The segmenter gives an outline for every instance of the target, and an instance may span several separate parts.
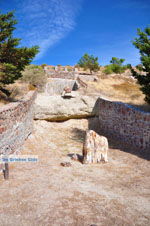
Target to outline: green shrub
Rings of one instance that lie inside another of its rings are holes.
[[[127,68],[131,68],[130,67],[129,65],[122,65],[125,60],[123,59],[121,59],[114,57],[113,56],[110,62],[111,63],[110,65],[106,65],[104,71],[104,73],[108,74],[117,73],[115,74],[120,74],[124,72]]]
[[[45,84],[47,80],[47,78],[42,67],[40,66],[35,65],[31,64],[32,65],[27,66],[24,71],[23,73],[22,71],[22,76],[21,81],[26,82],[36,87],[37,87],[38,92],[39,91],[43,91]]]
[[[115,74],[120,74],[124,72],[127,68],[126,66],[123,66],[115,64],[109,64],[111,65],[106,65],[104,71],[104,73],[108,74],[117,73]]]
[[[104,71],[105,74],[112,74],[113,73],[111,65],[106,65]]]
[[[143,71],[143,67],[142,64],[138,64],[137,66],[136,64],[136,69],[140,70],[138,71]]]

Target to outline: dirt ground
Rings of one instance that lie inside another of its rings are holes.
[[[137,225],[142,226],[150,225],[150,168],[149,161],[142,156],[138,156],[129,149],[126,151],[119,141],[109,140],[110,149],[108,155],[109,162],[100,164],[84,165],[77,161],[70,160],[73,153],[82,154],[82,144],[84,139],[84,135],[89,123],[85,118],[81,120],[71,120],[59,123],[42,121],[34,121],[34,133],[29,136],[24,145],[21,154],[29,154],[38,155],[39,159],[38,163],[18,163],[10,164],[10,179],[6,182],[0,173],[0,225],[3,226],[35,226],[87,226],[94,225],[98,226],[129,225]],[[72,166],[68,167],[64,167],[59,164],[64,161],[71,162]]]

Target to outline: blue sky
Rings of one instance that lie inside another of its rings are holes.
[[[21,45],[30,46],[35,45],[39,45],[41,50],[34,61],[35,64],[39,64],[46,63],[50,65],[55,65],[59,64],[66,65],[73,65],[77,63],[81,56],[85,53],[93,54],[93,55],[98,56],[100,65],[105,65],[109,63],[112,56],[126,59],[125,63],[130,63],[134,65],[139,64],[139,54],[137,49],[133,46],[131,41],[137,36],[136,33],[137,28],[143,29],[150,24],[150,0],[103,0],[105,1],[99,0],[0,0],[0,10],[4,13],[14,9],[16,10],[16,17],[19,22],[13,36],[22,38]]]

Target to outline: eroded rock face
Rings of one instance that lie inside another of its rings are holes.
[[[72,90],[76,90],[80,87],[79,86],[76,80],[67,79],[55,78],[51,78],[50,80],[50,77],[47,81],[47,83],[45,87],[45,93],[48,95],[61,95],[65,87],[69,87],[71,91]]]
[[[87,130],[86,133],[85,141],[83,145],[83,164],[92,163],[97,163],[101,161],[103,161],[107,162],[109,160],[107,160],[108,142],[106,137],[98,135],[95,131],[91,130]]]
[[[62,121],[73,118],[84,118],[94,116],[97,114],[97,110],[94,106],[97,98],[96,97],[88,96],[77,96],[74,98],[69,99],[65,99],[60,96],[50,96],[43,94],[38,94],[36,99],[34,109],[35,107],[35,114],[34,118],[36,119],[52,121]]]

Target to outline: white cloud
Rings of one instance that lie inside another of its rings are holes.
[[[40,52],[36,58],[41,58],[48,49],[67,35],[75,26],[75,18],[80,8],[81,4],[83,0],[26,0],[15,0],[18,2],[16,11],[19,22],[17,29],[18,36],[22,38],[22,45],[26,45],[30,46],[35,45],[40,45]]]

